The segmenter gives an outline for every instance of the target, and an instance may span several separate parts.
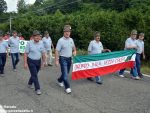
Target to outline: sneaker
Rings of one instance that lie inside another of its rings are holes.
[[[33,89],[34,89],[33,85],[29,85],[28,83],[28,88]]]
[[[69,88],[68,88],[65,90],[67,94],[70,94],[71,93],[71,89]]]
[[[94,81],[92,77],[88,77],[87,80],[92,81]]]
[[[140,80],[140,78],[141,77],[137,76],[136,75],[135,80]]]
[[[124,78],[124,75],[118,75],[119,77]]]
[[[40,90],[37,90],[36,93],[37,95],[41,95],[42,94]]]
[[[134,76],[130,77],[135,80],[140,80],[140,77],[139,76],[133,77]]]
[[[58,82],[58,84],[60,87],[64,87],[64,83],[62,82]]]

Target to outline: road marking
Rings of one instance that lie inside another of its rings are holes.
[[[143,76],[150,77],[150,75],[144,74],[143,75]],[[130,73],[130,71],[125,71],[126,73]]]

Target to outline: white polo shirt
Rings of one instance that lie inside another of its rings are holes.
[[[99,41],[98,43],[96,40],[92,40],[94,41],[91,41],[88,47],[88,52],[91,54],[95,54],[102,53],[103,49],[103,46],[101,42]]]
[[[136,40],[137,48],[137,53],[140,54],[144,51],[144,41],[142,40],[138,40],[140,39]]]
[[[130,46],[137,46],[136,41],[136,39],[132,39],[131,37],[127,39],[125,43],[125,50]]]
[[[56,49],[59,53],[59,56],[70,57],[72,57],[72,53],[73,49],[75,46],[74,42],[72,38],[67,38],[63,37],[59,39],[57,43]]]

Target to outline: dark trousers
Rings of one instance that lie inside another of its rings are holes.
[[[0,53],[0,74],[4,74],[4,68],[6,61],[6,53]]]
[[[16,65],[18,64],[19,60],[19,53],[11,53],[12,62],[13,68],[14,69],[16,69]]]
[[[135,58],[136,64],[137,72],[140,77],[141,74],[140,68],[141,64],[141,54],[138,54],[137,52],[136,56],[136,60]]]
[[[39,60],[33,60],[29,58],[27,58],[27,61],[31,76],[28,82],[28,85],[30,85],[34,84],[35,88],[35,91],[41,88],[40,87],[40,86],[38,78],[38,73],[40,69],[41,65],[41,59]]]
[[[59,61],[61,69],[61,75],[59,79],[58,77],[58,82],[63,82],[65,87],[65,89],[70,88],[70,86],[68,78],[71,65],[72,61],[71,63],[71,57],[68,57],[70,58],[60,56],[59,59]]]

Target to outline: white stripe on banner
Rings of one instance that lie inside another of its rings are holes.
[[[85,62],[81,63],[77,63],[73,64],[73,72],[79,71],[83,70],[92,69],[103,67],[109,66],[121,63],[125,62],[125,61],[128,56],[122,56],[124,57],[113,58],[104,60],[94,61]],[[135,61],[135,54],[134,54],[131,59],[130,61]]]

